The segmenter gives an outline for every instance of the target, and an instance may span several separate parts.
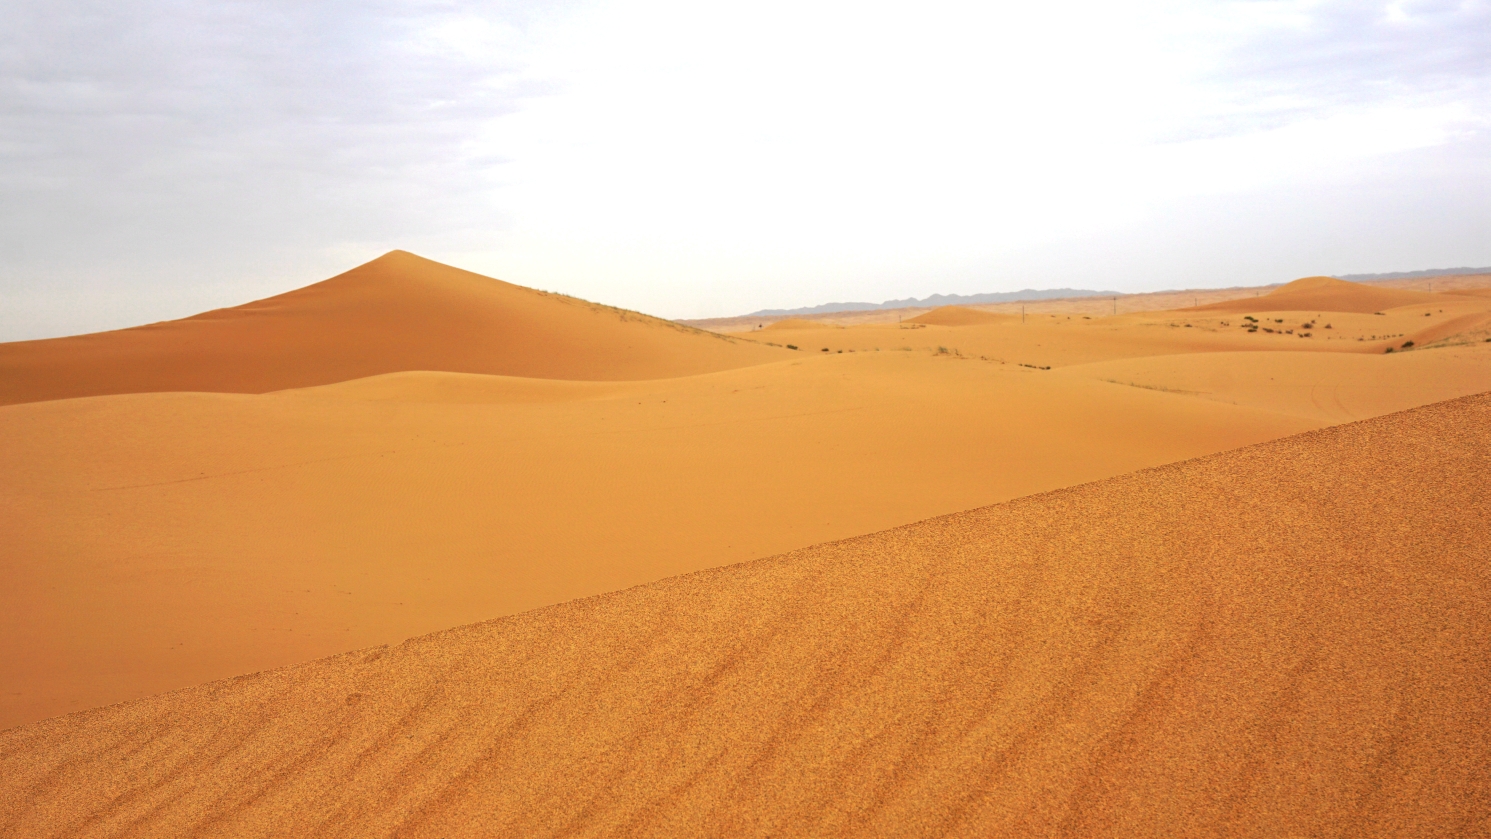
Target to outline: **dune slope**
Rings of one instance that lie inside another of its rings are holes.
[[[33,836],[928,835],[1132,836],[1136,835],[1484,836],[1491,808],[1491,586],[1491,396],[1481,395],[1294,437],[416,639],[406,642],[52,720],[0,734],[0,833]]]
[[[1007,321],[1011,320],[1011,316],[991,313],[960,306],[943,306],[909,319],[907,322],[946,326],[962,326]]]
[[[509,284],[397,250],[334,278],[272,298],[179,320],[109,332],[55,339],[0,344],[0,405],[117,393],[184,391],[255,393],[310,386],[399,371],[427,370],[580,380],[654,379],[734,368],[780,358],[785,351],[737,341],[646,316]]]
[[[1199,306],[1186,311],[1242,313],[1265,311],[1298,311],[1368,313],[1404,306],[1426,304],[1443,298],[1439,294],[1369,285],[1325,277],[1309,277],[1293,281],[1259,297],[1237,299]]]
[[[903,353],[816,354],[791,362],[653,382],[581,382],[445,373],[404,373],[276,394],[137,394],[0,407],[0,520],[6,523],[6,550],[0,551],[0,728],[247,672],[267,669],[872,531],[1308,430],[1321,421],[1024,368]],[[1478,391],[1468,376],[1428,371],[1430,387],[1396,409]]]
[[[817,321],[799,318],[788,318],[767,324],[764,328],[770,330],[803,329],[824,329],[833,328],[828,325]]]

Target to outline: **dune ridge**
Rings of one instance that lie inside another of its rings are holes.
[[[1491,809],[1491,574],[1491,395],[1482,394],[979,509],[341,656],[50,720],[0,734],[0,833],[33,836],[335,836],[644,835],[1413,836],[1486,835]]]
[[[393,372],[423,370],[577,380],[657,379],[729,369],[780,359],[786,351],[732,339],[633,312],[517,286],[396,250],[333,278],[271,298],[174,321],[81,336],[0,344],[0,405],[110,394],[176,391],[258,393],[325,384]]]

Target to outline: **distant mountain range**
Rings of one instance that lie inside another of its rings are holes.
[[[815,306],[790,309],[767,309],[749,313],[746,317],[786,316],[902,308],[1003,303],[1067,298],[1120,295],[1124,292],[1063,288],[1042,290],[1028,289],[1019,291],[961,295],[934,294],[926,298],[909,298],[884,301],[880,303],[862,302],[832,302]],[[1338,279],[1353,281],[1369,281],[1426,278],[1441,276],[1491,274],[1491,267],[1461,267],[1403,272],[1368,274],[1334,275]]]
[[[964,305],[1015,302],[1063,298],[1118,295],[1120,292],[1062,288],[1041,290],[1027,289],[1021,291],[964,295],[953,294],[947,295],[935,294],[923,299],[911,298],[885,301],[881,303],[859,302],[837,302],[793,309],[769,309],[750,313],[747,317],[815,314],[821,313],[954,305]]]
[[[1468,267],[1435,269],[1406,272],[1344,275],[1334,275],[1338,279],[1352,281],[1364,281],[1406,279],[1427,278],[1439,276],[1447,276],[1491,274],[1491,267],[1474,268]]]

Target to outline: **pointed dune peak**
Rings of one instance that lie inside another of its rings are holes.
[[[327,280],[277,296],[176,321],[123,330],[67,338],[0,344],[0,404],[134,392],[191,391],[255,393],[319,385],[394,372],[417,370],[576,380],[654,379],[711,372],[774,360],[784,351],[706,333],[646,315],[515,285],[397,250]]]
[[[648,836],[1467,836],[1486,821],[1491,794],[1490,577],[1483,571],[1491,509],[1491,397],[1481,395],[1150,470],[418,638],[407,642],[44,721],[0,733],[0,792],[12,836],[132,835],[213,835],[477,836],[629,835]]]

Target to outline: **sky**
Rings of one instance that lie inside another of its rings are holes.
[[[1491,0],[1471,2],[849,2],[362,2],[286,0],[8,0],[0,6],[0,341],[119,328],[246,302],[316,282],[397,247],[501,279],[673,318],[713,317],[831,302],[1062,287],[1131,291],[1273,283],[1300,277],[1491,264]]]

